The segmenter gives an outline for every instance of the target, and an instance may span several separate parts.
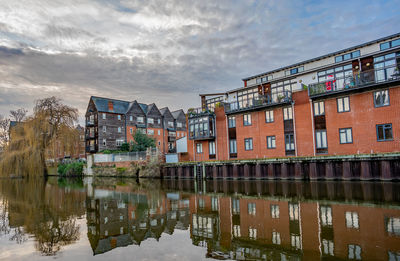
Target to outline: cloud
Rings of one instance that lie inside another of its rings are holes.
[[[156,102],[159,107],[168,106],[174,109],[199,106],[198,93],[217,92],[242,86],[241,78],[256,74],[398,32],[397,26],[400,22],[398,1],[336,1],[334,6],[330,1],[230,1],[226,0],[216,1],[206,0],[202,1],[162,0],[135,1],[41,0],[34,1],[24,0],[0,0],[0,114],[8,115],[8,110],[23,106],[31,109],[34,99],[55,95],[84,112],[90,95],[106,96],[149,103]]]

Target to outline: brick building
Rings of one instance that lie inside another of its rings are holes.
[[[294,156],[337,155],[375,153],[400,152],[400,33],[399,33],[305,61],[249,77],[243,79],[243,87],[216,94],[201,94],[201,108],[188,112],[188,156],[190,160],[214,160],[247,159]]]
[[[171,112],[166,108],[159,109],[154,103],[148,105],[134,101],[132,102],[92,96],[89,101],[88,107],[86,113],[86,152],[90,153],[94,153],[105,150],[117,150],[125,142],[133,142],[133,136],[136,131],[140,131],[154,138],[157,146],[159,150],[165,153],[175,152],[176,144],[176,137],[184,137],[186,134],[186,117],[182,110]]]

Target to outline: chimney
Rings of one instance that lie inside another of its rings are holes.
[[[114,111],[113,106],[113,102],[112,101],[108,101],[108,107],[109,111]]]

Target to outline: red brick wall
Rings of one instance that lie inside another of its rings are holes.
[[[312,127],[313,115],[311,109],[311,105],[307,91],[303,91],[299,92],[295,92],[292,97],[295,102],[294,111],[295,128],[296,134],[297,156],[310,156],[314,155],[314,148],[315,146],[313,142],[313,131]]]

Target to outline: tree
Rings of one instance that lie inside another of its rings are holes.
[[[11,120],[13,120],[17,122],[21,122],[25,119],[27,112],[27,110],[23,108],[19,108],[21,109],[14,110],[10,110],[10,114]]]
[[[123,145],[120,146],[120,150],[123,151],[129,151],[129,147],[130,147],[129,143],[125,143],[127,142],[121,144]]]
[[[139,131],[135,131],[133,138],[134,138],[134,142],[131,147],[131,151],[145,151],[147,148],[151,147],[155,147],[155,139],[148,136]]]
[[[9,124],[10,120],[3,117],[5,116],[1,115],[0,116],[0,148],[4,148],[7,144],[9,139],[9,132],[8,134],[9,128]]]

